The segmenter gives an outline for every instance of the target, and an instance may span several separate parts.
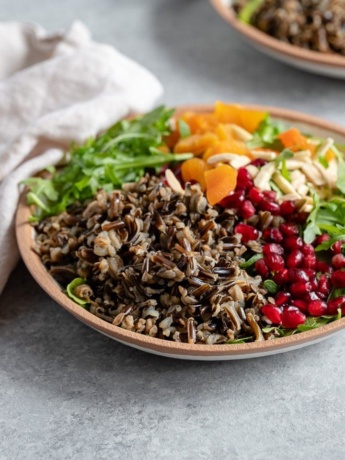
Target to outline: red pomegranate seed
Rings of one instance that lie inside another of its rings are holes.
[[[274,243],[268,243],[263,246],[263,253],[264,255],[273,254],[277,254],[282,255],[284,254],[284,250],[282,246],[278,244]]]
[[[271,213],[273,215],[278,215],[280,211],[280,206],[276,203],[272,201],[270,201],[266,198],[264,198],[258,205],[259,209],[263,211],[267,211]]]
[[[303,266],[304,268],[313,269],[316,267],[317,260],[315,255],[308,255],[304,257]]]
[[[291,236],[286,238],[285,238],[283,242],[283,245],[286,250],[291,251],[302,248],[303,244],[303,242],[302,238],[295,236]]]
[[[337,311],[340,307],[341,309],[343,314],[345,314],[345,296],[340,296],[336,298],[329,301],[327,305],[327,312],[332,315],[333,315],[337,314]]]
[[[306,256],[311,255],[315,255],[315,251],[314,247],[310,244],[304,244],[301,249],[304,255]]]
[[[307,313],[308,311],[308,307],[307,303],[303,300],[299,299],[296,299],[291,301],[291,305],[296,307],[304,313]]]
[[[238,169],[237,182],[237,188],[239,189],[243,189],[247,190],[253,187],[253,182],[251,176],[246,168],[243,167]]]
[[[283,239],[283,235],[281,233],[278,228],[268,228],[264,230],[263,237],[264,240],[271,240],[276,243],[280,243]]]
[[[309,277],[305,271],[300,269],[292,268],[291,267],[288,271],[288,278],[291,283],[300,282],[306,281],[305,282],[309,281]]]
[[[309,278],[312,278],[316,276],[316,271],[314,269],[308,268],[303,268],[304,272],[306,273]]]
[[[273,278],[276,284],[277,284],[280,286],[284,285],[289,281],[288,276],[288,269],[285,268],[275,274]]]
[[[321,300],[313,300],[315,301],[311,301],[308,306],[308,311],[310,315],[315,316],[321,316],[325,314],[327,310],[327,303]]]
[[[281,306],[290,302],[291,298],[291,294],[287,292],[283,291],[281,291],[277,293],[275,297],[275,302],[277,306]]]
[[[281,232],[285,237],[294,236],[298,236],[299,234],[299,230],[298,226],[292,224],[284,223],[282,224],[281,224],[279,228]]]
[[[253,204],[257,204],[262,200],[264,196],[262,192],[258,189],[254,187],[252,187],[249,192],[249,197]]]
[[[339,254],[334,255],[332,258],[332,264],[334,268],[339,269],[344,268],[345,266],[345,257],[344,255],[339,253]]]
[[[243,243],[247,243],[248,241],[255,240],[258,238],[259,234],[258,230],[251,226],[246,224],[238,224],[235,228],[235,232],[242,235],[241,239]]]
[[[328,273],[332,272],[332,268],[327,262],[323,261],[319,261],[317,260],[316,264],[315,269],[317,272]]]
[[[245,219],[248,219],[254,215],[256,211],[251,201],[247,200],[245,200],[240,209],[241,216]]]
[[[298,224],[302,224],[301,225],[305,224],[309,216],[309,213],[307,212],[299,212],[293,216],[293,220]]]
[[[325,241],[328,241],[330,238],[331,237],[327,234],[323,234],[319,236],[314,240],[313,245],[316,247],[321,244]]]
[[[264,260],[265,259],[259,259],[255,264],[255,269],[258,274],[259,275],[264,279],[266,279],[269,275],[269,270]]]
[[[309,292],[305,293],[304,298],[304,300],[308,303],[315,300],[320,300],[320,297],[318,296],[316,292],[312,291],[313,292]]]
[[[282,316],[281,309],[276,306],[270,304],[266,304],[261,308],[261,312],[265,315],[272,324],[278,324],[280,325],[282,320],[281,318]]]
[[[288,256],[286,262],[287,267],[290,268],[296,268],[302,265],[304,258],[304,257],[303,253],[299,250],[293,250]]]
[[[284,268],[284,264],[285,264],[284,260],[282,256],[278,254],[268,254],[264,259],[268,268],[272,271],[274,271],[276,272]]]
[[[336,270],[338,271],[334,271],[331,276],[331,281],[334,287],[339,288],[345,288],[345,271]]]
[[[282,313],[282,326],[289,329],[295,328],[299,325],[304,323],[306,319],[306,316],[297,308],[292,306],[288,306],[290,307],[285,308]]]
[[[284,201],[280,206],[280,214],[285,217],[286,216],[288,216],[292,214],[296,211],[296,206],[294,202],[292,201]]]
[[[324,274],[322,274],[319,279],[317,291],[322,294],[327,295],[330,293],[331,288],[331,284],[329,278]]]
[[[290,288],[291,294],[295,297],[299,298],[303,297],[306,293],[309,293],[312,289],[311,283],[303,281],[299,281],[292,284],[291,284]]]
[[[344,241],[337,241],[332,245],[331,249],[334,254],[340,254],[342,251],[342,247],[344,243]]]
[[[318,289],[318,282],[316,276],[312,276],[314,277],[310,277],[309,281],[312,287],[312,290],[315,291]]]
[[[241,206],[245,200],[245,196],[244,191],[238,191],[232,193],[220,201],[220,205],[226,208],[233,208],[237,209],[241,207]]]
[[[276,201],[277,197],[277,193],[275,191],[269,190],[265,190],[267,191],[263,191],[263,194],[266,199],[270,201]]]
[[[250,164],[259,168],[263,166],[268,162],[262,159],[256,159],[254,160],[250,163]]]

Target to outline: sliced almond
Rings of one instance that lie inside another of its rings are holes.
[[[294,155],[294,159],[300,161],[307,163],[311,163],[312,162],[311,157],[311,151],[309,150],[303,150],[296,152]]]
[[[305,165],[306,164],[302,161],[293,159],[290,159],[286,160],[286,166],[288,170],[293,170],[303,168],[301,167]]]
[[[303,196],[307,195],[309,191],[309,187],[305,184],[301,184],[297,190],[298,193],[302,196]]]
[[[291,194],[296,196],[296,198],[300,198],[300,197],[291,183],[282,176],[279,172],[275,172],[272,177],[272,179],[279,188],[284,194]]]
[[[324,180],[328,185],[330,188],[332,182],[329,176],[328,169],[325,169],[318,161],[314,161],[313,164],[315,167],[320,173]]]
[[[241,157],[242,156],[237,154],[231,153],[220,153],[222,154],[217,154],[212,156],[208,158],[207,163],[211,165],[215,164],[219,162],[225,163],[229,163],[230,161],[235,160]],[[250,161],[248,157],[246,157],[249,161]]]
[[[251,156],[255,159],[261,159],[265,160],[270,161],[274,160],[277,156],[276,152],[272,151],[256,150],[250,150],[250,152]]]
[[[262,167],[257,175],[254,180],[254,185],[258,188],[262,190],[270,190],[271,188],[269,184],[269,182],[275,170],[275,164],[273,163],[268,163]]]
[[[230,164],[230,165],[236,169],[240,168],[241,167],[247,166],[251,161],[248,157],[244,156],[238,156],[240,157],[236,159],[231,161]]]
[[[166,180],[169,186],[174,192],[178,194],[183,195],[185,194],[185,192],[182,187],[179,181],[176,177],[174,173],[169,169],[168,168],[165,172],[165,174]]]
[[[249,173],[253,179],[254,178],[255,178],[259,172],[259,168],[255,167],[257,166],[252,165],[248,165],[246,168]]]
[[[301,169],[306,176],[309,181],[315,185],[320,187],[326,183],[326,181],[316,166],[312,164],[311,165],[307,164],[302,164]]]
[[[246,130],[238,125],[234,124],[231,124],[231,128],[238,140],[245,142],[252,140],[253,138],[252,134],[250,133]]]

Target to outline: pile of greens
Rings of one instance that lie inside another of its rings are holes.
[[[63,169],[48,168],[50,178],[33,177],[24,181],[30,190],[27,196],[28,203],[36,206],[35,214],[31,217],[31,221],[38,221],[47,216],[59,214],[76,201],[82,202],[96,194],[98,190],[103,189],[107,192],[121,187],[123,183],[136,181],[143,176],[147,168],[152,168],[156,170],[166,164],[176,161],[183,161],[193,156],[189,154],[179,154],[165,153],[158,149],[164,144],[164,137],[171,133],[171,117],[175,111],[161,106],[145,115],[131,120],[121,120],[97,138],[88,140],[84,145],[73,145],[69,153],[69,162]]]

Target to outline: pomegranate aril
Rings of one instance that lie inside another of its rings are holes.
[[[292,268],[291,267],[288,271],[288,277],[289,281],[293,283],[297,282],[301,282],[305,281],[305,282],[309,281],[309,277],[305,271],[300,269]]]
[[[247,200],[245,200],[240,209],[241,216],[245,219],[248,219],[254,215],[256,211],[251,201]]]
[[[280,243],[283,239],[283,235],[281,233],[278,228],[268,228],[264,230],[263,235],[263,239],[267,241],[270,240],[271,240],[276,243]]]
[[[316,271],[314,269],[308,268],[304,268],[303,266],[303,271],[306,273],[309,278],[312,278],[316,276]]]
[[[250,164],[259,168],[263,166],[267,163],[267,161],[262,159],[257,159],[253,160]]]
[[[312,290],[315,291],[318,289],[318,282],[316,277],[314,276],[315,277],[310,277],[309,281],[312,287]]]
[[[303,242],[302,238],[295,236],[291,236],[284,239],[283,244],[284,248],[288,250],[289,251],[291,251],[302,248],[303,244]]]
[[[245,196],[244,191],[237,191],[232,193],[220,201],[220,205],[226,208],[235,208],[237,209],[241,207],[245,200]]]
[[[328,273],[332,272],[332,268],[327,262],[323,261],[319,261],[317,260],[316,264],[315,269],[317,272]]]
[[[304,298],[304,300],[308,303],[315,300],[320,300],[320,297],[318,296],[316,292],[312,291],[313,292],[309,292],[305,293]]]
[[[345,288],[345,271],[336,270],[338,271],[334,271],[331,276],[331,281],[334,287],[339,288]]]
[[[264,199],[258,204],[259,209],[263,211],[267,211],[271,213],[273,215],[278,215],[280,211],[280,206],[276,203],[272,201],[270,201],[266,198],[262,198]]]
[[[288,256],[286,262],[286,264],[288,268],[296,268],[302,265],[304,257],[303,253],[299,250],[293,250]]]
[[[300,325],[305,323],[306,317],[298,308],[292,306],[288,306],[290,307],[285,308],[282,313],[282,326],[289,329],[295,328]]]
[[[267,190],[263,191],[263,193],[264,197],[270,201],[276,201],[277,197],[277,193],[274,191],[270,190]]]
[[[340,307],[343,314],[345,314],[345,296],[340,296],[336,298],[329,301],[327,305],[327,312],[332,315],[333,315],[337,314],[337,311]]]
[[[314,269],[316,266],[317,260],[315,255],[308,255],[304,257],[303,266],[305,268]]]
[[[331,288],[331,284],[329,278],[324,274],[322,274],[319,279],[317,291],[322,294],[327,295],[330,293]]]
[[[306,212],[297,212],[293,217],[293,221],[298,224],[302,225],[306,223],[310,213]]]
[[[310,315],[315,316],[321,316],[325,314],[327,310],[327,303],[321,300],[313,300],[315,301],[311,301],[308,306],[308,311]]]
[[[259,237],[259,233],[258,230],[251,226],[246,224],[238,224],[235,228],[235,232],[242,235],[241,239],[243,243],[247,243],[248,241],[255,240]]]
[[[257,204],[262,200],[264,196],[262,192],[258,189],[254,187],[253,186],[250,190],[248,195],[253,204]]]
[[[268,254],[264,259],[267,266],[271,271],[275,271],[276,272],[284,268],[285,263],[283,258],[281,255],[277,254]]]
[[[283,269],[274,275],[273,279],[277,285],[278,284],[280,286],[284,285],[289,281],[288,276],[288,269],[285,268]]]
[[[324,234],[320,235],[314,240],[313,245],[316,247],[324,242],[329,240],[330,238],[331,237],[327,234]]]
[[[274,243],[268,243],[263,246],[263,253],[264,255],[273,254],[277,254],[282,255],[284,254],[284,250],[282,246],[278,244]]]
[[[243,167],[238,169],[237,182],[237,188],[239,189],[243,189],[247,190],[253,187],[253,182],[251,176],[246,168]]]
[[[303,300],[299,299],[296,299],[291,301],[291,305],[296,307],[303,312],[306,313],[308,312],[308,307],[307,303]]]
[[[292,284],[291,283],[290,290],[291,293],[294,297],[299,298],[303,297],[304,295],[312,290],[312,287],[310,283],[308,282],[303,281],[299,281]]]
[[[281,232],[285,237],[294,236],[298,236],[299,234],[299,230],[298,226],[292,224],[284,223],[282,224],[281,224],[279,228]]]
[[[266,304],[261,308],[261,312],[265,315],[272,324],[275,324],[280,325],[282,320],[282,316],[281,309],[276,306],[270,304]]]
[[[283,305],[289,303],[291,299],[291,294],[287,292],[283,291],[281,291],[277,293],[275,297],[275,302],[278,307]]]
[[[301,250],[305,256],[311,255],[315,255],[315,251],[314,247],[310,244],[304,244],[301,249]]]
[[[334,268],[339,269],[340,269],[345,267],[345,256],[342,254],[341,253],[334,255],[332,258],[332,264]]]
[[[292,201],[284,201],[280,206],[280,214],[285,217],[286,216],[288,216],[292,214],[296,211],[296,206],[294,202]]]
[[[269,275],[269,270],[264,260],[265,259],[259,259],[259,260],[255,262],[255,269],[258,274],[259,275],[264,279],[266,279]]]
[[[342,247],[344,243],[343,241],[337,241],[332,245],[331,249],[334,254],[340,254],[342,251]]]

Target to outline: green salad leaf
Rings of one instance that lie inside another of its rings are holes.
[[[251,19],[253,15],[256,11],[264,2],[264,0],[249,0],[241,10],[238,16],[241,21],[245,23],[250,24],[251,23]]]
[[[262,121],[257,129],[253,134],[253,138],[247,142],[247,148],[257,148],[261,147],[268,148],[274,148],[282,151],[283,147],[280,141],[277,137],[279,134],[285,130],[285,128],[283,124],[279,122],[273,121],[269,115],[267,114],[263,121]]]
[[[90,139],[82,145],[72,145],[70,152],[70,161],[62,170],[51,169],[51,178],[47,179],[33,177],[22,182],[29,187],[28,203],[36,205],[36,212],[31,220],[40,220],[47,216],[61,213],[70,205],[78,201],[82,202],[96,194],[99,189],[104,189],[108,191],[121,187],[123,183],[136,181],[144,175],[147,168],[155,169],[171,162],[182,161],[192,157],[190,153],[182,154],[164,153],[159,150],[164,141],[164,136],[170,135],[171,129],[170,120],[174,111],[161,106],[145,115],[131,120],[121,120],[96,139]],[[186,136],[187,131],[183,124],[182,130]]]
[[[254,255],[244,262],[240,264],[240,268],[245,269],[246,269],[253,265],[257,261],[264,257],[263,256],[262,254],[256,254]]]

